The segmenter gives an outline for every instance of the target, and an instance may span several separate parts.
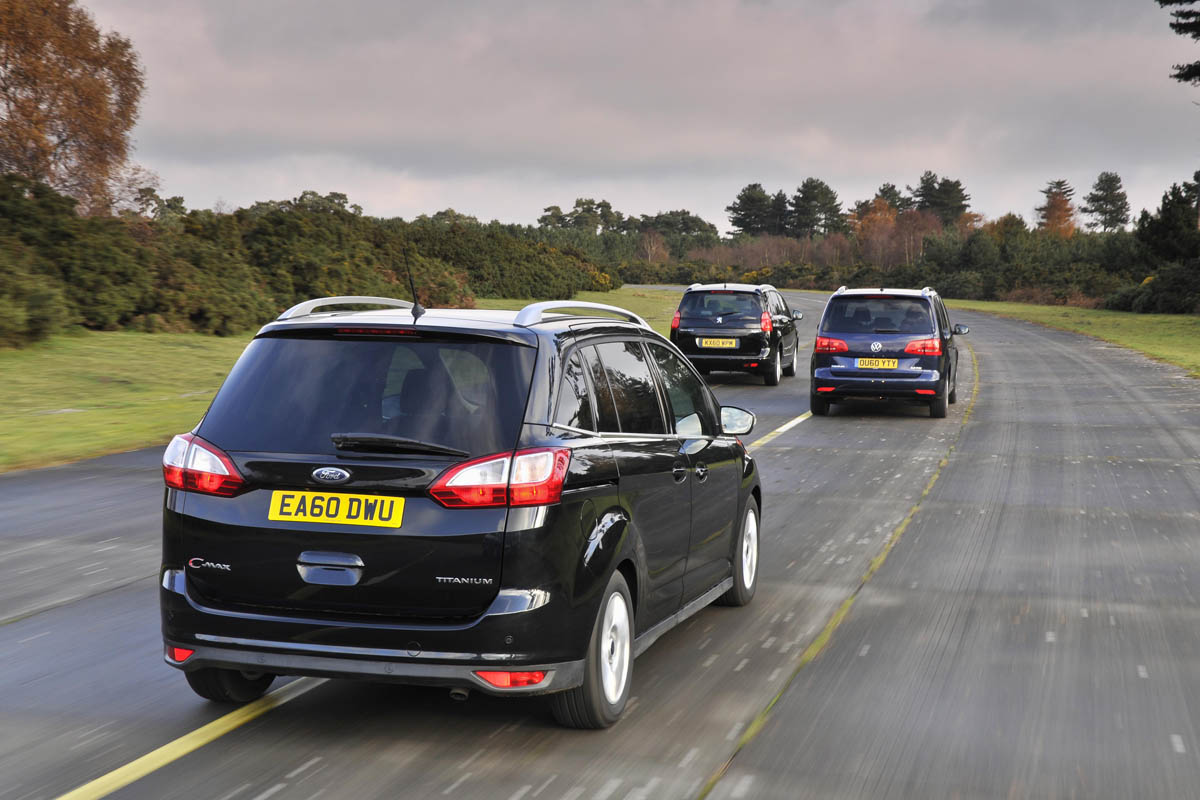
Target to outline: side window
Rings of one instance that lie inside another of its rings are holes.
[[[661,345],[650,344],[649,349],[659,369],[667,394],[676,433],[685,437],[696,437],[706,435],[714,435],[716,431],[707,390],[683,361],[677,355]]]
[[[768,309],[773,316],[778,316],[784,313],[780,296],[775,292],[769,292],[767,296],[768,298]]]
[[[792,317],[792,311],[788,305],[785,298],[779,293],[775,293],[778,303],[780,309],[780,313],[788,317]]]
[[[590,431],[595,431],[591,401],[580,355],[576,351],[566,363],[558,395],[557,406],[554,423]]]
[[[950,326],[947,313],[940,298],[936,302],[936,311],[940,329],[939,333],[949,333],[951,326]]]
[[[595,393],[596,407],[596,421],[600,432],[617,432],[621,430],[607,376],[594,347],[586,347],[577,351],[582,355],[591,377]]]
[[[600,343],[596,348],[607,374],[622,432],[658,434],[666,432],[658,400],[657,391],[641,343],[636,341]]]

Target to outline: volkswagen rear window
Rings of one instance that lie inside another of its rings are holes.
[[[929,303],[921,297],[871,296],[843,296],[832,298],[825,313],[821,328],[821,333],[932,333],[934,329]]]
[[[381,434],[419,440],[481,455],[514,449],[524,415],[535,357],[534,348],[491,340],[387,339],[281,338],[256,338],[244,352],[215,398],[198,431],[201,436],[221,448],[233,451],[318,454],[338,453],[329,437],[335,433]]]

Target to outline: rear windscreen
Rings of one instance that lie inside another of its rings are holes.
[[[534,348],[486,340],[258,338],[249,345],[215,398],[198,431],[201,436],[221,448],[236,451],[318,454],[336,454],[330,435],[336,433],[386,434],[442,445],[478,455],[514,449],[522,422],[535,358]]]
[[[758,295],[744,292],[724,291],[691,292],[684,295],[679,308],[682,317],[697,317],[701,318],[747,316],[756,318],[760,317],[763,309]]]
[[[821,327],[821,333],[933,333],[933,325],[929,304],[924,298],[883,296],[833,297],[828,306]]]

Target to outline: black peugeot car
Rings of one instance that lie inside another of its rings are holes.
[[[729,283],[703,285],[696,283],[686,289],[671,323],[670,338],[703,374],[712,371],[742,371],[762,374],[767,385],[778,385],[782,376],[795,376],[797,368],[799,338],[795,322],[803,317],[802,312],[793,312],[781,294],[773,286]]]
[[[831,403],[848,398],[876,398],[928,404],[932,418],[946,417],[948,404],[956,403],[959,354],[955,336],[968,334],[967,326],[952,324],[942,300],[930,286],[919,291],[899,289],[848,289],[843,286],[832,295],[823,311],[811,360],[811,410],[814,415],[827,415]]]
[[[629,697],[633,659],[662,633],[712,602],[746,605],[756,589],[761,495],[755,463],[737,437],[751,431],[755,417],[742,409],[721,406],[680,352],[629,311],[584,303],[537,303],[517,312],[415,309],[402,300],[350,297],[303,302],[263,328],[246,348],[195,431],[175,437],[164,454],[165,495],[161,606],[166,663],[183,670],[194,691],[210,700],[240,703],[260,697],[277,674],[346,677],[445,686],[460,700],[471,689],[502,695],[551,694],[554,714],[565,726],[602,727],[617,721]],[[377,311],[320,311],[349,304],[388,306]],[[561,313],[566,308],[592,310],[593,317]]]

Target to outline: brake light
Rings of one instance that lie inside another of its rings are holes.
[[[773,332],[773,324],[771,316],[767,310],[761,313],[760,323],[761,331],[768,333]]]
[[[411,329],[389,328],[347,327],[340,327],[336,329],[336,333],[340,335],[382,335],[386,336],[403,335],[416,335],[417,331]]]
[[[226,497],[236,495],[246,483],[228,455],[210,443],[191,433],[186,433],[174,437],[164,452],[163,461],[164,480],[168,487],[189,491]]]
[[[570,459],[570,450],[563,448],[547,448],[518,451],[512,454],[492,455],[466,462],[450,469],[435,481],[429,491],[432,497],[444,506],[450,508],[548,505],[559,502]]]
[[[817,336],[815,342],[814,351],[819,352],[835,353],[838,352],[848,352],[848,346],[845,341],[839,339],[820,336]]]
[[[925,355],[942,355],[941,339],[937,338],[922,339],[910,341],[906,346],[904,352],[908,354]]]
[[[497,671],[476,671],[475,674],[492,686],[499,688],[515,688],[540,684],[545,678],[546,673],[542,671],[519,671],[515,672]]]
[[[934,395],[936,390],[927,389],[916,389],[916,393],[920,395]]]
[[[674,312],[670,327],[673,330],[679,329],[681,314],[679,310]]]

